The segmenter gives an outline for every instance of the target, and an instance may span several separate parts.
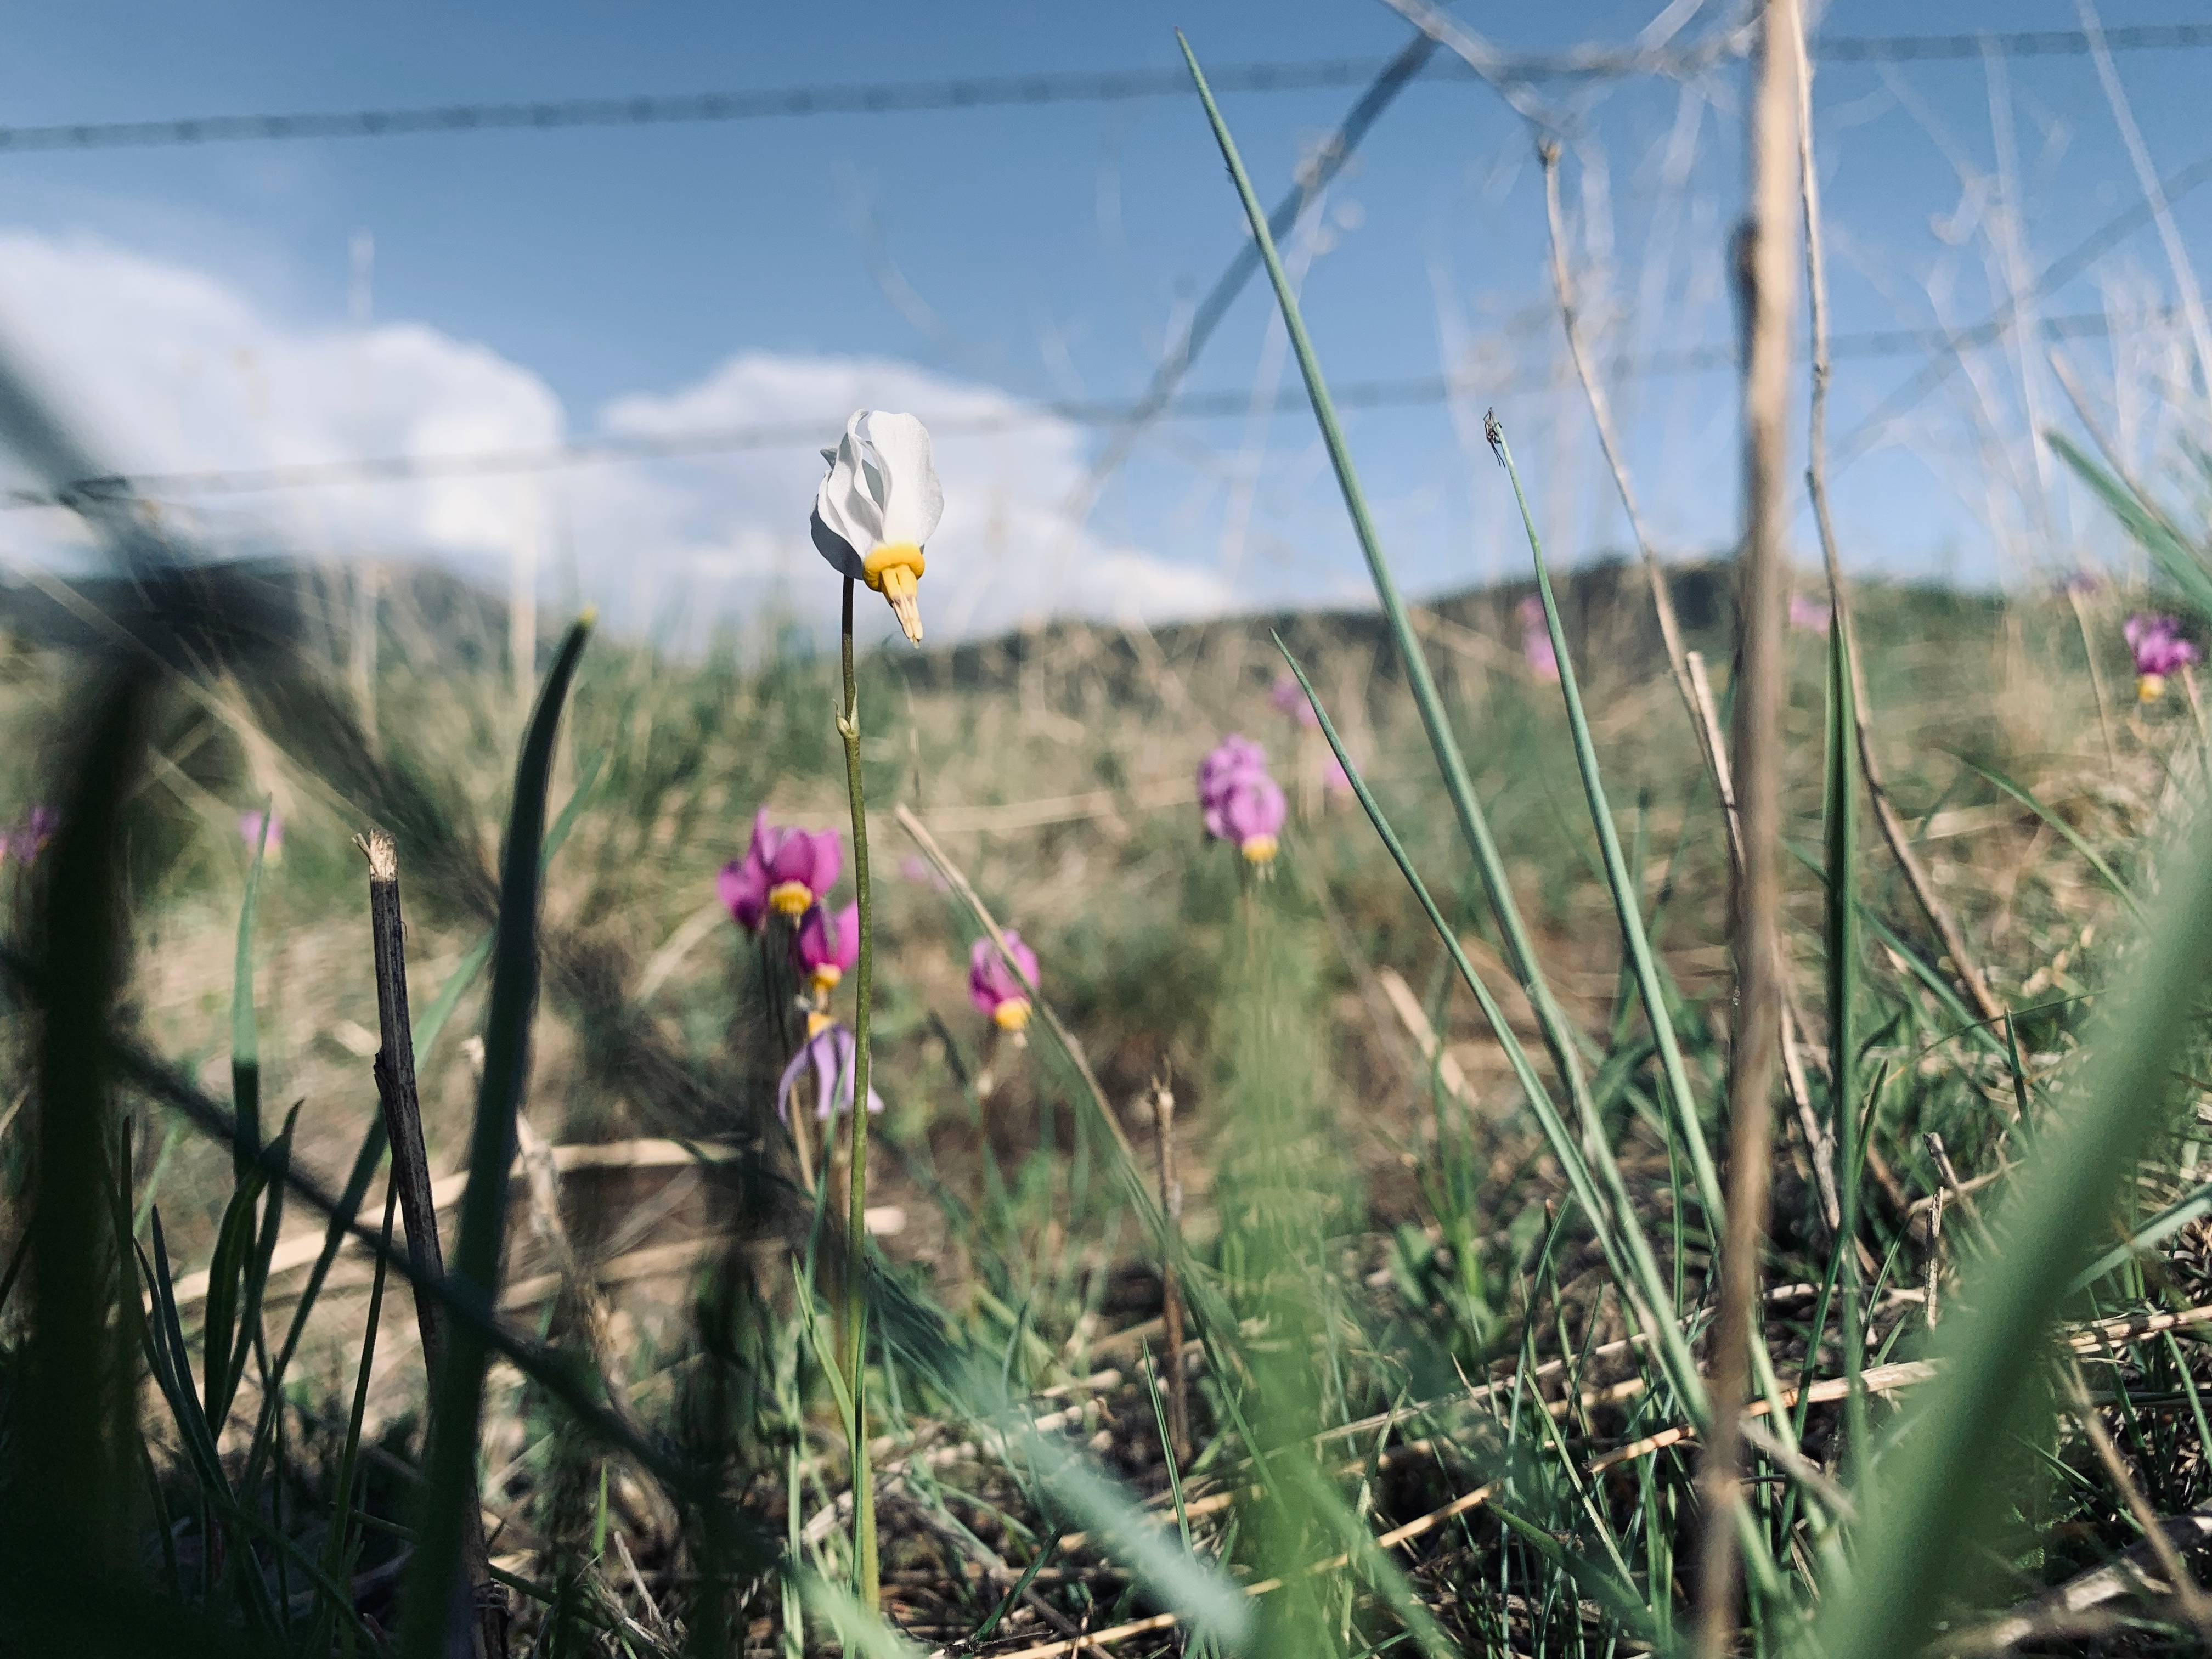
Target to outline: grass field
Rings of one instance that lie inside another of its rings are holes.
[[[1790,571],[1782,238],[1745,243],[1746,538],[1727,565],[1547,570],[1504,424],[1476,464],[1527,533],[1526,580],[1415,606],[1400,598],[1261,207],[1193,63],[1377,598],[1374,611],[1230,619],[1157,631],[1063,623],[929,652],[854,646],[854,565],[805,593],[806,614],[696,659],[574,625],[508,657],[499,607],[429,576],[392,585],[368,636],[343,574],[172,559],[145,516],[71,498],[128,577],[9,595],[4,681],[9,1076],[0,1119],[0,1652],[48,1655],[1086,1655],[2185,1653],[2212,1635],[2191,1559],[2211,1537],[2212,1182],[2203,1165],[2212,873],[2197,646],[2212,608],[2201,450],[2146,486],[2053,434],[2132,574],[1997,593],[1844,580],[1821,483],[1826,339],[1815,238],[1811,494],[1826,574]],[[911,602],[934,522],[896,534],[879,488],[866,574]],[[1757,200],[1817,204],[1782,122],[1753,145]],[[1759,55],[1759,108],[1786,113],[1788,55]]]
[[[1196,625],[1137,636],[1060,626],[1032,636],[863,659],[866,755],[879,884],[874,1280],[886,1611],[922,1641],[1042,1646],[1081,1631],[1212,1607],[1218,1640],[1233,1624],[1212,1578],[1191,1585],[1112,1530],[1148,1504],[1198,1559],[1293,1581],[1255,1602],[1254,1641],[1351,1650],[1437,1638],[1396,1596],[1412,1596],[1468,1650],[1630,1651],[1665,1643],[1696,1524],[1694,1437],[1502,1048],[1389,864],[1364,814],[1325,771],[1325,739],[1272,701],[1278,628],[1346,735],[1346,747],[1551,1089],[1541,1030],[1454,831],[1389,641],[1371,616]],[[686,1447],[703,1372],[722,1378],[726,1490],[758,1545],[832,1584],[847,1577],[842,1443],[810,1271],[833,1245],[774,1112],[790,1029],[774,934],[757,941],[718,899],[714,881],[764,805],[778,822],[836,829],[836,734],[824,714],[832,665],[793,646],[765,666],[670,661],[647,647],[596,641],[577,678],[553,799],[574,807],[543,895],[547,966],[523,1119],[571,1165],[556,1176],[561,1238],[523,1182],[502,1267],[510,1328],[604,1367],[602,1401],[619,1399],[642,1434]],[[1892,798],[2004,1006],[2010,1032],[1978,1023],[1879,842],[1858,883],[1865,934],[1856,1016],[1869,1084],[1862,1206],[1867,1433],[1910,1397],[1913,1368],[1982,1224],[1973,1193],[2079,1070],[2086,1017],[2132,936],[2130,892],[2185,808],[2203,733],[2180,683],[2137,703],[2120,621],[2142,596],[1972,596],[1869,587],[1857,619]],[[247,702],[167,697],[131,848],[134,929],[141,947],[119,1002],[131,1030],[218,1102],[233,1079],[238,916],[251,879],[252,1027],[265,1133],[299,1101],[291,1155],[332,1189],[378,1117],[366,866],[349,842],[373,814],[224,712]],[[368,1644],[395,1621],[411,1474],[422,1456],[422,1357],[404,1287],[337,1254],[286,1376],[284,1413],[261,1404],[266,1349],[281,1341],[323,1230],[295,1200],[270,1237],[260,1320],[228,1427],[208,1421],[230,1494],[218,1502],[160,1391],[145,1389],[140,1484],[125,1508],[171,1517],[149,1589],[164,1586],[213,1626],[298,1650],[316,1619]],[[1692,1350],[1711,1301],[1710,1228],[1653,1049],[1651,1026],[1626,975],[1558,688],[1522,652],[1523,589],[1472,594],[1417,611],[1517,902]],[[1602,568],[1562,589],[1571,654],[1708,1141],[1717,1141],[1729,1018],[1728,861],[1719,811],[1649,622],[1639,573]],[[678,1650],[701,1619],[701,1538],[637,1460],[606,1455],[559,1427],[562,1410],[523,1370],[495,1366],[485,1395],[480,1465],[496,1570],[520,1589],[518,1632],[559,1650]],[[434,1172],[464,1169],[483,1048],[483,870],[500,827],[499,760],[517,721],[507,678],[436,669],[468,643],[396,625],[377,690],[385,764],[439,816],[420,868],[402,838],[415,1008],[459,987],[445,1035],[422,1046],[420,1081]],[[1813,1174],[1832,1158],[1794,1118],[1777,1156],[1766,1340],[1778,1384],[1818,1400],[1793,1425],[1807,1450],[1758,1489],[1781,1572],[1810,1571],[1842,1498],[1802,1458],[1849,1470],[1837,1257]],[[2195,1208],[2081,1305],[2082,1319],[2179,1310],[2182,1322],[2100,1352],[2087,1373],[2124,1467],[2161,1515],[2203,1499],[2192,1324],[2205,1285]],[[2009,1474],[1986,1584],[1960,1580],[1945,1609],[1962,1626],[2141,1540],[2127,1494],[2075,1425]],[[126,1099],[136,1237],[158,1220],[189,1360],[212,1316],[206,1277],[234,1193],[233,1150],[168,1112]],[[1792,986],[1805,1018],[1802,1070],[1825,1143],[1823,729],[1827,638],[1793,635],[1786,839]],[[1091,1067],[1103,1103],[1034,1023],[1024,1042],[969,1004],[965,979],[980,926],[891,811],[906,805],[992,915],[1032,945],[1041,990]],[[1196,763],[1223,733],[1265,745],[1292,799],[1272,874],[1205,838]],[[1170,1480],[1160,1257],[1131,1187],[1158,1183],[1158,1087],[1173,1091],[1190,1415]],[[2137,1162],[2122,1229],[2194,1190],[2191,1120],[2172,1120]],[[15,728],[67,743],[71,663],[24,646],[16,655]],[[737,1573],[722,1600],[750,1648],[797,1643],[796,1592],[772,1571]],[[1677,575],[1691,642],[1723,665],[1726,589],[1717,572]],[[1388,1565],[1293,1571],[1344,1551],[1343,1533],[1415,1528]],[[258,873],[238,818],[273,796],[283,839]],[[1249,1448],[1310,1447],[1295,1472],[1249,1487]],[[355,1591],[325,1606],[307,1563],[343,1566]],[[1038,1467],[1088,1449],[1082,1477]],[[8,1138],[19,1182],[28,1177],[20,1126]]]

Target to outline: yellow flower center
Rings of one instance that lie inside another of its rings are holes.
[[[993,1018],[1000,1029],[1012,1032],[1019,1032],[1026,1027],[1032,1012],[1030,1003],[1025,998],[1013,998],[1000,1002],[994,1011]]]
[[[1240,851],[1246,860],[1255,865],[1267,865],[1273,861],[1278,852],[1278,839],[1272,835],[1258,835],[1248,838],[1240,844]]]
[[[910,642],[919,645],[923,635],[918,609],[918,582],[926,568],[922,550],[916,544],[883,544],[873,550],[863,561],[864,578],[869,586],[884,595]]]
[[[832,1017],[825,1012],[816,1010],[809,1010],[806,1018],[806,1030],[810,1040],[834,1024]]]
[[[2138,701],[2147,704],[2159,701],[2164,694],[2166,684],[2166,676],[2148,672],[2139,677],[2137,686]]]
[[[794,918],[803,915],[814,902],[814,893],[805,883],[795,881],[786,881],[772,886],[768,896],[768,902],[771,908],[780,914]]]
[[[811,971],[811,979],[813,988],[818,995],[825,995],[841,981],[842,969],[836,963],[822,963],[813,967]]]

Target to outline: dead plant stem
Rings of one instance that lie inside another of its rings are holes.
[[[1737,996],[1729,1067],[1729,1151],[1721,1297],[1712,1353],[1711,1433],[1700,1473],[1705,1505],[1698,1601],[1699,1650],[1710,1659],[1723,1659],[1736,1638],[1741,1444],[1739,1418],[1744,1408],[1769,1194],[1771,1115],[1781,1004],[1778,945],[1783,602],[1787,581],[1784,471],[1794,264],[1792,154],[1801,23],[1796,0],[1765,0],[1750,124],[1751,194],[1738,264],[1745,345],[1745,529],[1738,559],[1739,670],[1735,681],[1732,768],[1744,846],[1732,916]]]

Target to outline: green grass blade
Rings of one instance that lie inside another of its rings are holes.
[[[592,625],[588,617],[571,626],[546,676],[522,744],[501,863],[501,895],[484,1056],[459,1237],[449,1277],[455,1296],[491,1317],[505,1229],[516,1118],[527,1080],[530,1035],[538,986],[538,916],[548,785],[561,714]],[[458,1583],[465,1516],[477,1499],[477,1422],[489,1346],[476,1322],[455,1321],[433,1395],[430,1438],[416,1553],[406,1582],[399,1650],[404,1659],[436,1659],[445,1644]]]
[[[1197,1631],[1229,1644],[1241,1643],[1252,1625],[1249,1601],[1232,1581],[1183,1548],[1179,1539],[1161,1528],[1158,1517],[1093,1464],[1054,1437],[1033,1434],[1024,1437],[1026,1458],[1059,1504],[1098,1540],[1109,1555],[1127,1567],[1163,1607],[1174,1608]]]
[[[112,1020],[129,971],[123,852],[127,802],[140,775],[155,672],[136,665],[113,674],[86,710],[54,840],[40,856],[33,924],[37,966],[32,994],[41,1015],[27,1123],[36,1149],[28,1189],[20,1196],[30,1249],[24,1286],[28,1334],[19,1350],[11,1384],[12,1474],[39,1504],[11,1504],[0,1517],[0,1572],[29,1574],[44,1596],[84,1595],[125,1569],[132,1477],[129,1443],[135,1436],[133,1365],[118,1305],[125,1238],[117,1237],[112,1201],[116,1045]]]
[[[1508,964],[1530,998],[1553,1057],[1571,1095],[1586,1095],[1574,1034],[1544,976],[1508,879],[1498,847],[1385,556],[1297,301],[1252,183],[1189,45],[1178,31],[1177,39],[1274,291],[1320,431],[1423,725],[1504,942]]]
[[[252,948],[268,831],[273,811],[273,801],[265,806],[246,874],[236,936],[230,1037],[234,1103],[240,1139],[234,1150],[234,1169],[241,1179],[260,1143],[259,1073]]]
[[[346,1570],[352,1555],[352,1506],[354,1478],[364,1426],[374,1352],[379,1334],[398,1197],[397,1182],[388,1184],[381,1233],[382,1248],[376,1255],[367,1314],[364,1320],[352,1401],[346,1432],[332,1480],[331,1507],[323,1562],[325,1571],[336,1578]],[[325,1628],[319,1625],[307,1650],[317,1653],[326,1651]],[[381,1117],[371,1141],[380,1141]],[[349,1597],[344,1613],[352,1613]],[[333,1607],[328,1610],[334,1617],[340,1609]]]
[[[257,1167],[249,1165],[226,1206],[211,1263],[203,1331],[204,1408],[210,1423],[219,1427],[226,1418],[237,1380],[231,1370],[236,1349],[240,1304],[248,1253],[253,1243],[257,1203],[265,1186]]]
[[[2046,440],[2151,556],[2160,570],[2200,612],[2212,613],[2212,573],[2203,553],[2190,545],[2154,505],[2142,499],[2136,490],[2083,452],[2063,433],[2047,432]]]
[[[1278,648],[1314,708],[1322,729],[1369,819],[1431,922],[1454,966],[1475,998],[1601,1245],[1609,1266],[1655,1344],[1686,1415],[1702,1426],[1708,1407],[1704,1386],[1679,1325],[1662,1316],[1660,1310],[1673,1306],[1673,1295],[1644,1236],[1623,1178],[1595,1122],[1584,1121],[1588,1146],[1579,1144],[1559,1113],[1493,994],[1469,963],[1455,932],[1436,903],[1342,742],[1298,661],[1277,636]],[[1592,1166],[1603,1174],[1610,1201],[1600,1194]]]
[[[2075,1277],[2069,1290],[2078,1292],[2123,1266],[2139,1253],[2150,1250],[2196,1220],[2212,1214],[2212,1182],[2197,1187],[2146,1221],[2123,1242],[2099,1257]]]
[[[802,1596],[809,1613],[834,1632],[841,1652],[864,1659],[922,1659],[923,1650],[884,1622],[874,1610],[866,1607],[844,1587],[811,1571],[801,1570],[799,1574]]]
[[[418,1069],[422,1067],[436,1040],[465,994],[491,956],[495,937],[489,933],[472,947],[448,978],[432,1003],[413,1026],[413,1044]]]
[[[2209,970],[2202,942],[2212,927],[2212,817],[2204,817],[2171,860],[2161,890],[2164,921],[2091,1022],[2087,1062],[2034,1138],[1991,1221],[1990,1243],[1962,1273],[1959,1295],[1932,1347],[1942,1371],[1900,1415],[1899,1440],[1858,1492],[1857,1569],[1849,1584],[1830,1585],[1817,1631],[1828,1659],[1879,1659],[1917,1651],[1931,1635],[1939,1607],[1978,1561],[1977,1551],[2013,1494],[1995,1489],[1990,1476],[2013,1435],[2040,1442],[2039,1355],[2069,1290],[2086,1263],[2140,1150],[2163,1118],[2175,1087],[2174,1069],[2191,1041]]]
[[[2068,842],[2129,909],[2139,926],[2148,926],[2148,918],[2130,888],[2107,862],[2071,825],[2066,823],[2027,789],[2003,774],[1954,751],[1953,757],[2027,808]]]
[[[264,1426],[258,1431],[244,1488],[252,1491],[274,1439],[267,1426],[282,1406],[282,1386],[335,1259],[357,1213],[386,1148],[386,1130],[381,1114],[373,1115],[336,1210],[328,1218],[323,1246],[300,1292],[288,1331],[273,1364],[264,1393]],[[372,1291],[372,1307],[378,1293]]]
[[[1540,538],[1501,427],[1491,428],[1513,490],[1532,556],[1539,593],[1555,656],[1576,761],[1600,848],[1602,870],[1640,995],[1652,1028],[1679,1131],[1687,1151],[1698,1195],[1716,1237],[1723,1232],[1724,1211],[1720,1185],[1643,918],[1641,890],[1628,868],[1608,802]]]

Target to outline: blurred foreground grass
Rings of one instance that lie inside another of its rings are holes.
[[[1256,1651],[1376,1651],[1403,1641],[1589,1653],[1667,1644],[1693,1439],[1632,1342],[1633,1322],[1501,1052],[1378,846],[1365,817],[1328,778],[1327,748],[1271,702],[1277,628],[1310,678],[1413,860],[1534,1048],[1388,641],[1364,613],[1191,624],[1153,632],[1066,624],[918,656],[872,653],[861,670],[878,854],[877,1085],[886,1102],[872,1187],[892,1614],[925,1641],[1065,1646],[1077,1632],[1205,1604],[1121,1538],[1115,1505],[1148,1498],[1170,1535],[1289,1589],[1270,1601]],[[753,815],[825,829],[842,822],[833,664],[798,635],[681,661],[645,644],[595,641],[576,684],[550,786],[571,823],[549,866],[526,1143],[559,1147],[558,1218],[518,1194],[503,1278],[507,1317],[607,1374],[596,1385],[687,1449],[718,1448],[724,1491],[790,1567],[842,1573],[836,1421],[811,1295],[816,1254],[836,1246],[815,1219],[773,1106],[788,1042],[781,970],[723,911],[713,880]],[[2067,833],[2145,880],[2150,854],[2199,771],[2203,730],[2179,683],[2138,706],[2118,630],[2131,594],[2005,600],[1927,587],[1868,586],[1857,610],[1879,746],[1897,808],[1988,973],[2010,1030],[1977,1024],[1877,842],[1857,889],[1869,935],[1863,1069],[1874,1078],[1863,1230],[1866,1364],[1915,1357],[1976,1221],[1972,1188],[2016,1155],[2014,1122],[2069,1071],[2084,998],[2106,982],[2126,913]],[[375,1113],[375,1006],[354,804],[223,681],[162,699],[126,854],[136,954],[120,1005],[126,1028],[221,1099],[231,1088],[235,936],[252,850],[238,819],[272,801],[283,823],[250,945],[264,1131],[300,1103],[291,1148],[331,1188],[343,1184]],[[183,1432],[148,1398],[143,1565],[252,1651],[361,1650],[392,1623],[424,1393],[396,1279],[362,1399],[367,1461],[336,1528],[331,1481],[341,1462],[369,1292],[367,1253],[349,1247],[306,1326],[273,1453],[257,1337],[223,1456],[263,1518],[257,1541],[195,1498]],[[1415,619],[1559,1004],[1589,1047],[1594,1097],[1694,1337],[1711,1267],[1705,1218],[1660,1106],[1651,1038],[1619,947],[1555,688],[1522,651],[1522,587],[1449,599]],[[538,1651],[735,1651],[708,1645],[707,1601],[750,1649],[798,1650],[793,1581],[772,1571],[702,1590],[700,1537],[630,1459],[601,1457],[563,1428],[562,1407],[517,1370],[495,1366],[479,1460],[493,1554]],[[1607,567],[1561,585],[1592,732],[1701,1097],[1717,1099],[1729,1020],[1722,821],[1648,622],[1640,576]],[[488,609],[401,588],[380,644],[374,739],[479,863],[499,840],[520,714]],[[1173,1092],[1197,1346],[1190,1462],[1168,1480],[1158,1249],[1087,1131],[1084,1084],[1034,1035],[1025,1047],[969,1007],[963,978],[978,927],[891,810],[911,811],[1009,927],[1037,951],[1043,997],[1077,1038],[1150,1180],[1155,1100]],[[483,1053],[484,982],[461,981],[489,916],[465,882],[416,880],[408,836],[399,854],[419,1017],[450,987],[461,997],[420,1061],[434,1173],[460,1168]],[[133,1224],[143,1249],[155,1216],[175,1279],[181,1338],[198,1343],[218,1232],[234,1203],[234,1152],[127,1102]],[[2119,1455],[2160,1515],[2187,1514],[2208,1496],[2192,1335],[2129,1347],[2099,1382]],[[2017,1600],[2129,1545],[2141,1530],[2124,1491],[2077,1436],[2016,1480],[2019,1534],[2002,1559]],[[1836,1252],[1819,1213],[1810,1147],[1785,1123],[1777,1170],[1768,1335],[1786,1381],[1835,1376]],[[1793,635],[1786,842],[1806,1064],[1819,1091],[1826,638]],[[1270,880],[1202,839],[1198,758],[1224,733],[1263,742],[1294,801]],[[76,734],[64,653],[20,641],[7,653],[5,783],[27,815],[47,787],[46,757]],[[2122,1273],[2123,1301],[2212,1302],[2194,1212]],[[1005,1416],[1080,1434],[1125,1495],[1089,1501]],[[2196,1127],[2162,1141],[2138,1172],[2132,1212],[2152,1216],[2195,1188]],[[1789,1549],[1818,1550],[1819,1474],[1760,1487],[1761,1522]],[[1729,678],[1723,580],[1677,574],[1688,641]],[[260,1316],[281,1328],[319,1240],[319,1221],[299,1210],[284,1236],[312,1242],[270,1259]],[[1409,1553],[1408,1578],[1312,1575],[1376,1533]],[[350,1583],[343,1615],[303,1574],[335,1530]],[[1825,1457],[1832,1407],[1797,1407],[1808,1455]],[[0,1144],[21,1193],[31,1153],[20,1133]],[[1234,1473],[1260,1445],[1319,1450]],[[2100,711],[2085,644],[2121,704]]]

